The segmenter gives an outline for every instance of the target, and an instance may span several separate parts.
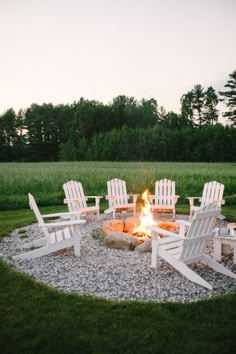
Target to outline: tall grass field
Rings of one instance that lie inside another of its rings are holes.
[[[32,193],[40,206],[63,205],[64,194],[62,185],[67,181],[72,180],[80,181],[83,185],[84,191],[86,195],[100,195],[105,196],[107,192],[106,183],[109,179],[116,178],[124,179],[127,183],[127,188],[129,193],[142,193],[147,187],[152,193],[154,190],[154,185],[155,181],[163,178],[171,179],[176,182],[176,194],[181,196],[177,204],[188,204],[186,196],[201,196],[204,183],[215,180],[225,185],[224,197],[226,201],[226,205],[236,205],[236,197],[232,195],[236,194],[236,163],[187,163],[129,162],[54,162],[50,163],[0,163],[0,210],[11,210],[15,209],[28,208],[28,192]]]

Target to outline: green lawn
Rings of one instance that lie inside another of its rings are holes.
[[[20,273],[4,263],[0,261],[0,338],[1,352],[5,354],[38,353],[50,354],[71,353],[172,353],[208,353],[234,353],[236,343],[234,338],[236,311],[236,294],[231,294],[200,302],[188,304],[129,302],[121,302],[109,301],[92,297],[79,296],[78,294],[66,294],[41,284],[25,274]],[[25,225],[34,221],[34,216],[30,210],[0,212],[0,233],[5,235],[8,230]],[[48,212],[64,210],[64,207],[42,208],[42,212]]]
[[[108,301],[91,297],[82,297],[76,294],[70,295],[49,288],[20,273],[0,262],[0,289],[0,334],[1,352],[5,354],[36,353],[52,354],[69,353],[175,353],[233,353],[235,349],[235,337],[236,295],[229,295],[212,300],[189,304],[126,302]]]
[[[4,354],[53,354],[94,353],[98,354],[139,353],[201,354],[232,353],[236,351],[235,331],[236,307],[236,294],[230,294],[205,301],[190,304],[166,303],[118,302],[72,294],[68,294],[52,289],[17,271],[12,267],[0,261],[0,351]],[[221,211],[228,221],[236,221],[236,201],[234,196],[236,189],[236,164],[132,163],[74,162],[76,163],[58,163],[0,164],[0,238],[6,236],[11,230],[35,222],[34,214],[29,210],[27,193],[31,192],[36,198],[42,213],[66,211],[63,201],[62,184],[71,179],[82,181],[86,194],[106,195],[106,180],[116,177],[126,179],[129,192],[141,193],[148,187],[152,191],[154,181],[160,178],[169,178],[175,180],[177,192],[181,197],[177,205],[177,213],[189,214],[189,207],[185,196],[200,196],[204,182],[216,180],[225,184],[225,194],[226,204]],[[107,207],[106,201],[102,199],[101,212]]]

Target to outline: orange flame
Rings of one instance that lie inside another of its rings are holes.
[[[147,226],[155,225],[158,224],[154,221],[153,216],[151,212],[151,205],[148,197],[150,193],[148,189],[142,194],[142,198],[144,206],[143,207],[141,211],[140,218],[140,225],[134,229],[133,234],[143,235],[142,236],[142,238],[146,239],[151,237],[151,231],[146,229]]]

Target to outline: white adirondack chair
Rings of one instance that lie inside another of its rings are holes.
[[[151,211],[154,212],[172,212],[173,214],[173,220],[175,220],[175,213],[176,215],[175,204],[177,203],[179,196],[175,194],[175,181],[170,180],[166,179],[161,179],[163,180],[156,181],[155,184],[155,195],[149,195],[149,199],[151,203]]]
[[[83,215],[86,215],[92,213],[96,213],[98,218],[99,214],[99,207],[100,199],[103,197],[99,196],[85,196],[84,193],[83,188],[81,183],[71,180],[62,185],[65,193],[66,198],[64,200],[64,204],[65,202],[68,206],[69,212],[72,212],[77,211],[79,215],[79,217]],[[88,198],[92,198],[95,199],[95,205],[93,206],[87,206],[87,202]]]
[[[45,236],[41,238],[28,243],[23,246],[23,248],[28,249],[37,248],[24,253],[19,255],[13,256],[13,259],[30,259],[46,255],[59,250],[69,247],[74,246],[74,252],[75,256],[80,256],[80,238],[79,225],[84,223],[87,221],[77,219],[59,222],[45,223],[44,218],[58,217],[65,216],[69,216],[75,219],[78,213],[61,213],[42,215],[41,214],[35,201],[34,197],[29,193],[29,202],[30,206],[34,213],[38,222],[38,226],[42,229],[44,235]],[[60,227],[60,230],[49,233],[47,228],[51,228]],[[62,230],[61,227],[65,227]]]
[[[212,285],[211,285],[186,265],[200,261],[216,271],[233,278],[236,279],[236,274],[227,269],[212,258],[205,254],[207,244],[210,239],[214,238],[215,234],[215,230],[214,230],[216,219],[220,214],[220,208],[216,205],[211,203],[199,209],[195,214],[191,223],[184,221],[177,221],[180,225],[180,230],[179,235],[155,226],[147,227],[151,230],[152,236],[152,260],[151,267],[156,268],[157,258],[159,256],[173,266],[177,270],[190,280],[208,289],[212,290]],[[159,233],[168,237],[159,238]],[[185,236],[186,226],[188,230]]]
[[[202,197],[186,197],[189,201],[190,205],[190,220],[192,219],[193,213],[199,209],[201,207],[210,203],[216,203],[220,208],[225,202],[225,200],[223,200],[224,186],[224,185],[218,182],[214,181],[206,183],[205,182],[203,190]],[[197,199],[200,201],[200,206],[198,206],[194,205],[194,200]]]
[[[136,214],[136,203],[138,195],[139,194],[129,194],[127,193],[126,182],[123,180],[116,178],[111,180],[107,181],[107,188],[108,194],[106,197],[107,201],[108,199],[109,208],[104,211],[104,213],[113,213],[113,218],[115,218],[115,213],[118,211],[128,210],[132,209],[135,216]],[[128,199],[132,196],[133,199],[131,203],[128,202]]]

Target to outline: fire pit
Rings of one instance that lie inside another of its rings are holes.
[[[103,244],[104,245],[111,248],[124,249],[134,250],[138,252],[142,252],[151,251],[151,232],[146,227],[153,225],[157,225],[162,228],[172,231],[178,230],[178,224],[174,222],[169,222],[154,220],[153,215],[151,212],[151,206],[148,198],[149,192],[147,189],[142,195],[143,206],[139,217],[128,217],[124,219],[110,220],[106,222],[98,229],[93,232],[94,237],[99,237]]]

